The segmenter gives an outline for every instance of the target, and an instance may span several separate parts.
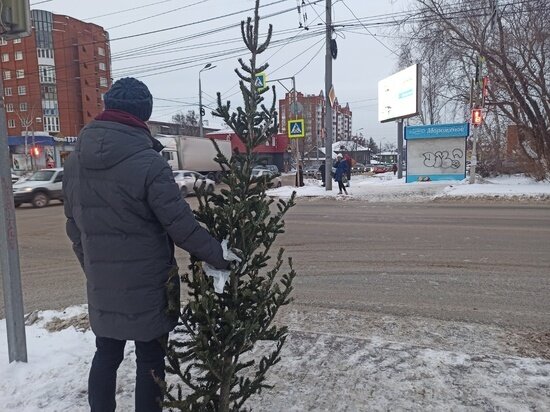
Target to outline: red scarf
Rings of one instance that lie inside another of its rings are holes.
[[[131,114],[121,110],[113,109],[106,109],[100,114],[94,120],[103,121],[109,121],[124,124],[129,126],[134,127],[142,128],[148,131],[150,131],[146,123],[137,117]]]

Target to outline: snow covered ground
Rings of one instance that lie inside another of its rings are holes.
[[[361,411],[369,410],[478,411],[550,411],[550,334],[532,337],[493,326],[442,321],[415,317],[393,317],[339,310],[310,309],[292,306],[281,313],[280,322],[290,326],[290,335],[282,354],[282,360],[271,372],[270,381],[276,388],[253,397],[248,406],[259,411]],[[86,307],[69,307],[64,312],[42,311],[28,319],[27,334],[29,360],[27,364],[8,364],[5,320],[0,322],[0,411],[44,412],[87,411],[87,376],[94,349],[94,336],[87,328]],[[337,196],[337,188],[328,193],[314,180],[307,180],[303,188],[284,187],[269,191],[272,196],[288,197],[296,189],[298,197],[335,197],[339,200],[387,201],[441,201],[459,199],[550,200],[550,182],[537,182],[522,176],[498,177],[471,186],[464,181],[406,183],[389,173],[375,176],[353,176],[348,196]],[[127,344],[127,356],[119,370],[117,400],[120,412],[133,410],[135,363],[132,344]]]
[[[527,338],[497,327],[417,318],[399,318],[346,311],[310,309],[293,307],[283,312],[280,321],[290,326],[290,336],[283,351],[281,362],[272,369],[269,380],[276,388],[253,397],[249,406],[258,411],[316,411],[421,410],[432,411],[451,410],[550,411],[550,360],[537,356]],[[7,345],[0,346],[0,404],[3,411],[33,412],[38,411],[87,411],[87,375],[94,348],[94,335],[86,329],[86,306],[70,307],[64,312],[45,311],[38,314],[33,324],[27,326],[29,364],[7,363]],[[133,345],[128,344],[126,357],[119,371],[117,397],[118,411],[133,411],[134,365]],[[0,321],[0,340],[6,342],[5,321]]]
[[[350,196],[339,196],[337,183],[333,182],[333,190],[328,192],[320,185],[320,181],[313,179],[305,179],[305,186],[298,188],[287,186],[270,190],[268,194],[284,198],[290,197],[292,191],[296,191],[298,197],[335,197],[339,199],[348,199],[365,200],[373,202],[387,202],[396,201],[400,202],[463,199],[481,199],[485,200],[498,199],[523,200],[550,200],[550,182],[537,182],[525,176],[503,176],[494,178],[480,179],[480,183],[470,185],[467,180],[461,181],[440,181],[405,183],[405,178],[398,179],[391,172],[372,176],[362,175],[352,176],[351,187],[347,189]]]

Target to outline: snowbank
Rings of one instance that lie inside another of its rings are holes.
[[[522,338],[496,327],[416,318],[397,318],[334,310],[304,310],[294,307],[283,312],[281,321],[290,326],[290,336],[282,354],[282,361],[272,369],[269,380],[276,387],[254,397],[248,406],[256,410],[287,411],[430,410],[547,410],[550,403],[550,360],[521,356]],[[94,336],[89,330],[79,331],[72,326],[59,331],[61,320],[72,319],[81,326],[85,306],[68,308],[64,313],[49,311],[41,312],[34,324],[27,326],[29,364],[7,364],[7,345],[0,345],[0,408],[4,411],[32,412],[39,411],[87,411],[87,375],[94,348]],[[134,365],[133,345],[128,344],[126,358],[119,369],[117,397],[118,411],[133,411]],[[6,342],[5,320],[0,321],[0,340]]]
[[[351,187],[347,189],[350,196],[339,196],[337,183],[333,182],[333,189],[329,193],[320,185],[320,181],[313,179],[305,179],[306,186],[299,188],[288,186],[270,190],[269,195],[288,199],[295,190],[298,197],[310,197],[346,199],[389,202],[393,201],[404,202],[430,201],[440,199],[508,199],[531,200],[550,200],[550,182],[537,182],[525,176],[506,176],[480,180],[483,182],[470,185],[467,180],[459,181],[440,181],[405,183],[405,178],[398,179],[391,172],[372,176],[363,175],[353,176],[351,180]]]

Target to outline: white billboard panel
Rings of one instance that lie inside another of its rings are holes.
[[[415,64],[384,79],[378,82],[378,118],[379,122],[383,122],[410,117],[419,114],[421,86],[421,79],[420,64]]]

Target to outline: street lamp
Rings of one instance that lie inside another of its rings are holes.
[[[202,104],[202,93],[201,76],[201,72],[210,70],[216,67],[211,64],[212,63],[207,63],[199,72],[199,133],[201,138],[204,137],[203,124],[203,114],[204,110]]]

